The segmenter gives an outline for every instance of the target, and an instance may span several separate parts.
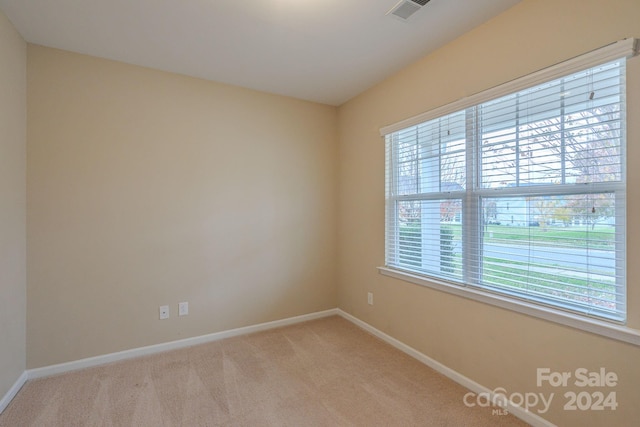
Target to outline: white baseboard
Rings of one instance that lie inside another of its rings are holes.
[[[365,322],[337,308],[284,319],[205,335],[103,355],[29,370],[23,373],[6,395],[0,401],[0,413],[5,409],[27,380],[49,376],[133,358],[192,346],[276,328],[335,315],[340,316],[386,342],[475,393],[487,393],[493,397],[494,393],[487,388],[379,330]],[[506,409],[515,416],[535,427],[555,427],[555,425],[537,415],[527,411],[519,406],[508,403]]]
[[[27,381],[28,377],[27,371],[24,371],[13,385],[5,395],[0,400],[0,414],[2,413]]]
[[[27,372],[28,379],[40,378],[63,373],[137,357],[159,353],[238,336],[281,327],[339,314],[337,308],[279,320],[278,320],[220,332],[138,348],[98,356],[29,370]]]
[[[488,393],[491,397],[491,401],[501,402],[501,399],[494,399],[495,394],[487,388],[433,359],[413,348],[390,336],[363,321],[340,309],[337,309],[337,314],[405,353],[477,394],[482,393]],[[535,427],[557,427],[543,418],[509,402],[507,402],[505,409],[518,418],[526,422]]]

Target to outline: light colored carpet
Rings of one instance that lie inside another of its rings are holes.
[[[359,426],[521,426],[527,425],[511,416],[491,415],[491,408],[467,408],[462,399],[467,390],[340,317],[331,317],[282,328],[83,370],[28,382],[0,417],[1,427],[38,426]]]

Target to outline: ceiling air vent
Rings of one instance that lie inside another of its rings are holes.
[[[387,14],[391,14],[403,20],[407,19],[416,12],[421,9],[421,7],[427,4],[431,0],[400,0]]]

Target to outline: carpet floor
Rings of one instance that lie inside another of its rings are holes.
[[[522,426],[528,425],[510,415],[492,415],[491,408],[466,407],[462,398],[468,390],[340,317],[330,317],[276,329],[40,379],[28,381],[0,417],[0,427],[49,426],[335,426]]]

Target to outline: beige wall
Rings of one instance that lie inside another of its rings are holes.
[[[339,307],[488,388],[504,387],[508,392],[557,392],[551,411],[544,417],[561,425],[634,425],[640,418],[640,348],[619,342],[379,275],[375,268],[384,264],[384,144],[378,132],[381,127],[429,110],[626,37],[640,37],[640,2],[636,0],[597,1],[593,0],[525,0],[500,16],[468,33],[342,106],[339,110],[340,166],[339,281]],[[628,140],[629,170],[628,217],[628,274],[630,325],[640,329],[640,264],[640,225],[636,220],[640,214],[640,170],[634,166],[640,159],[640,121],[633,119],[640,116],[640,57],[628,62],[629,117]],[[542,390],[536,387],[536,370],[539,366],[561,371],[572,371],[581,367],[592,369],[603,367],[616,372],[621,377],[616,390],[619,406],[616,411],[592,412],[563,411],[565,390]],[[375,292],[375,306],[367,306],[366,291]]]
[[[336,270],[337,168],[337,108],[310,103],[38,46],[28,46],[28,283],[27,368],[34,368],[334,308],[337,304]],[[158,321],[158,305],[170,304],[171,319]],[[184,318],[176,316],[179,301],[189,301],[190,314]]]
[[[26,44],[4,15],[0,11],[0,399],[5,395],[23,372],[25,367],[26,273],[25,223],[26,219],[26,80]]]
[[[562,370],[605,367],[619,374],[617,412],[563,412],[561,391],[546,418],[561,425],[629,425],[640,418],[640,348],[378,275],[376,268],[384,263],[384,153],[379,128],[625,37],[640,37],[640,1],[526,0],[499,17],[465,35],[339,108],[333,108],[37,46],[28,47],[28,271],[27,368],[33,368],[307,313],[337,306],[489,388],[502,387],[511,392],[536,392],[535,368]],[[19,180],[24,173],[24,94],[0,100],[0,121],[7,122],[12,137],[0,140],[0,192],[16,203],[2,211],[0,248],[16,260],[0,279],[0,395],[24,369],[24,322],[14,320],[24,312],[24,183]],[[0,19],[0,88],[25,89],[18,65],[24,57],[24,42]],[[629,262],[630,325],[640,328],[640,265]],[[640,58],[629,62],[629,117],[640,116]],[[629,218],[639,217],[640,170],[629,169]],[[629,164],[640,158],[640,122],[629,121]],[[628,242],[629,260],[640,259],[640,224],[630,220]],[[159,322],[157,311],[160,304],[171,305],[171,319]],[[177,302],[190,301],[190,315],[177,317]],[[366,291],[375,292],[375,306],[366,305]],[[4,230],[12,237],[5,246]]]

